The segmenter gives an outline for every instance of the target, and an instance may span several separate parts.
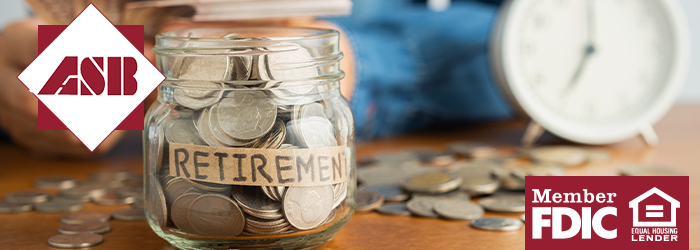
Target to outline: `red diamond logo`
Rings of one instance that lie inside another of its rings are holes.
[[[91,3],[17,78],[26,86],[88,149],[93,150],[128,117],[165,78],[121,32],[96,8]]]

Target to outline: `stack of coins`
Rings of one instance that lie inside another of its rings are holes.
[[[81,182],[74,177],[62,175],[39,177],[34,182],[34,186],[38,189],[13,191],[6,194],[0,204],[0,213],[9,213],[24,212],[34,210],[45,213],[56,213],[77,211],[83,209],[85,202],[91,201],[96,204],[113,206],[118,205],[133,204],[135,208],[143,209],[143,181],[142,176],[123,170],[104,170],[93,173],[89,179]]]
[[[471,224],[475,229],[498,231],[518,230],[523,225],[520,220],[507,217],[482,217],[485,211],[504,214],[521,213],[525,211],[524,189],[526,176],[556,176],[565,175],[564,169],[571,166],[583,167],[587,164],[605,163],[611,157],[604,148],[588,148],[569,146],[547,146],[529,150],[504,148],[478,142],[458,142],[447,145],[447,152],[422,149],[407,149],[391,153],[380,153],[361,160],[364,164],[359,167],[357,174],[360,185],[356,196],[357,203],[356,212],[368,212],[374,210],[384,214],[446,219],[451,220],[472,220]],[[648,175],[683,175],[664,167],[641,165],[624,165],[620,171],[621,175],[641,176]],[[452,155],[455,159],[446,164],[447,155]]]
[[[236,56],[206,56],[174,59],[176,72],[166,72],[169,78],[179,80],[171,83],[173,87],[173,114],[160,124],[159,133],[164,135],[158,143],[158,166],[153,186],[149,188],[149,217],[165,230],[182,235],[221,236],[276,235],[314,229],[346,216],[349,210],[344,208],[350,185],[346,182],[329,185],[306,187],[226,185],[195,181],[170,175],[168,149],[172,143],[218,147],[266,149],[272,150],[289,149],[312,149],[347,145],[352,138],[352,116],[345,103],[332,103],[343,97],[329,95],[328,87],[309,84],[299,84],[298,80],[310,79],[320,76],[318,70],[312,67],[290,68],[294,62],[313,59],[311,52],[297,45],[291,45],[283,51],[277,52],[265,47],[244,49]],[[243,38],[233,33],[222,36],[227,39],[268,40],[264,38]],[[281,81],[275,79],[297,79],[291,82]]]
[[[111,231],[111,225],[107,222],[111,219],[110,215],[102,212],[88,211],[90,212],[76,212],[64,215],[60,219],[62,223],[58,230],[59,234],[48,239],[48,245],[53,247],[62,248],[81,248],[94,246],[102,243],[103,239],[102,235]]]

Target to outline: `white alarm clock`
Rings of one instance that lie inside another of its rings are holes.
[[[491,47],[491,61],[497,81],[516,106],[533,120],[523,143],[531,143],[545,129],[565,139],[585,144],[607,144],[631,138],[641,133],[650,144],[654,144],[656,140],[652,125],[664,116],[674,103],[683,85],[690,62],[690,49],[689,32],[683,12],[677,0],[515,0],[503,4],[493,35]]]

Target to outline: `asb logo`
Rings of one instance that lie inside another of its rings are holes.
[[[39,55],[18,77],[39,100],[39,129],[59,129],[64,125],[92,151],[115,129],[125,129],[123,125],[128,121],[131,126],[126,129],[143,128],[143,101],[165,78],[143,55],[143,26],[121,25],[115,26],[91,4],[68,26],[52,25],[43,25],[39,27]],[[60,126],[54,127],[55,122]]]
[[[101,95],[105,89],[106,84],[108,87],[108,95],[135,95],[138,85],[134,75],[137,69],[136,60],[132,57],[91,57],[83,58],[80,64],[78,64],[78,57],[65,57],[59,66],[40,91],[39,95]],[[80,73],[77,71],[80,67]]]
[[[687,249],[689,245],[689,176],[664,176],[660,177],[640,176],[552,176],[535,177],[526,177],[526,248],[537,249]]]

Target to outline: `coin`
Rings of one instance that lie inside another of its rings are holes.
[[[256,142],[256,140],[239,140],[231,137],[224,133],[222,126],[218,121],[217,117],[214,116],[211,111],[215,109],[219,106],[215,105],[210,108],[206,109],[202,112],[202,119],[207,119],[209,120],[208,124],[212,135],[218,142],[227,146],[246,146],[252,144]]]
[[[478,229],[492,231],[512,231],[519,230],[522,226],[523,223],[517,219],[502,217],[485,217],[472,220],[470,225],[475,228]]]
[[[33,206],[33,203],[16,203],[0,202],[0,213],[10,213],[23,212],[32,210]]]
[[[536,161],[550,162],[562,164],[566,166],[578,165],[584,162],[587,158],[588,154],[584,149],[578,147],[566,146],[546,146],[533,149],[529,152],[530,158]]]
[[[189,210],[190,206],[194,200],[200,196],[200,194],[194,193],[188,193],[180,196],[176,199],[172,206],[171,214],[171,218],[173,222],[181,231],[189,233],[197,233],[190,223],[189,218]]]
[[[102,235],[94,234],[85,234],[71,235],[59,234],[48,239],[48,244],[53,247],[62,248],[81,248],[94,246],[102,243],[103,239]]]
[[[469,201],[459,200],[439,200],[434,205],[434,211],[442,217],[445,218],[455,220],[470,220],[481,217],[484,213],[484,210],[479,206]]]
[[[461,187],[460,185],[460,190],[467,192],[472,195],[481,195],[494,193],[500,187],[500,183],[498,180],[488,177],[484,178],[464,178]]]
[[[275,106],[266,95],[260,92],[237,91],[233,91],[228,93],[215,109],[212,109],[212,113],[217,119],[218,123],[222,125],[223,132],[232,137],[241,140],[250,140],[258,138],[270,131],[276,119],[277,114],[277,110]]]
[[[447,145],[448,152],[460,155],[465,156],[476,158],[482,158],[487,157],[493,155],[496,150],[491,146],[487,144],[478,142],[473,142],[466,141],[462,142],[457,142],[451,143]]]
[[[669,169],[661,167],[654,166],[636,165],[629,165],[621,167],[620,174],[624,176],[685,176],[685,174]]]
[[[59,201],[51,201],[43,203],[37,204],[35,206],[36,212],[55,213],[74,211],[77,211],[83,209],[83,203],[78,201],[70,201],[63,200]]]
[[[266,134],[260,138],[252,144],[251,148],[260,148],[275,149],[280,148],[285,139],[286,135],[286,128],[281,119],[277,119],[271,130]]]
[[[51,195],[48,193],[36,190],[18,190],[20,191],[15,191],[7,193],[4,197],[4,201],[10,203],[39,203],[48,201]]]
[[[217,147],[225,147],[227,146],[217,140],[213,134],[211,128],[212,124],[210,124],[210,111],[205,110],[201,112],[201,113],[197,121],[197,126],[196,127],[201,137],[206,143],[207,145]]]
[[[335,208],[341,204],[345,199],[347,195],[348,183],[346,182],[336,184],[332,185],[334,195],[334,199],[332,208]]]
[[[135,199],[134,197],[130,197],[122,198],[118,197],[116,192],[110,192],[105,195],[96,197],[92,197],[91,200],[95,203],[101,205],[110,205],[108,206],[119,205],[131,204],[133,203]]]
[[[143,209],[120,209],[122,210],[113,211],[112,216],[115,220],[128,221],[137,221],[146,220],[146,218],[145,213]]]
[[[159,182],[155,178],[151,178],[148,182],[150,188],[146,190],[147,197],[150,202],[146,203],[147,207],[146,208],[147,214],[151,220],[161,227],[165,226],[168,216],[167,204],[164,193]],[[139,209],[144,209],[142,208],[137,208],[134,205],[134,208]]]
[[[185,179],[181,178],[175,178],[168,182],[165,186],[164,190],[167,210],[170,211],[173,203],[179,196],[183,194],[187,191],[193,188]]]
[[[36,179],[35,178],[34,185],[36,188],[51,189],[65,189],[74,187],[77,185],[77,181],[74,177],[70,176],[60,175],[54,176],[47,176]]]
[[[421,198],[414,198],[408,201],[406,204],[407,209],[413,214],[424,217],[432,218],[436,218],[439,216],[435,212],[433,208],[435,204],[438,200],[425,197]]]
[[[165,137],[169,143],[177,143],[197,145],[205,145],[204,141],[201,139],[193,121],[189,119],[178,119],[167,121],[164,129],[165,133]]]
[[[83,212],[77,212],[64,215],[60,219],[63,224],[74,224],[95,223],[101,223],[109,221],[111,217],[111,215],[102,212],[92,211],[85,211]]]
[[[495,196],[483,198],[479,200],[479,204],[487,210],[495,212],[525,212],[525,195],[497,195]]]
[[[73,188],[67,189],[62,190],[60,194],[62,196],[71,199],[77,199],[85,201],[89,200],[93,197],[97,197],[107,194],[108,188],[103,181],[103,183],[93,182],[88,183],[84,183],[80,185]]]
[[[440,193],[445,192],[456,189],[462,182],[462,178],[456,175],[450,173],[439,171],[432,171],[434,172],[421,173],[408,178],[408,180],[404,183],[403,187],[407,190],[416,192],[435,193]]]
[[[407,208],[405,203],[401,202],[402,203],[386,203],[380,207],[375,210],[383,214],[394,215],[406,216],[410,216],[411,212]]]
[[[211,183],[199,181],[192,180],[184,178],[182,178],[186,183],[195,188],[201,190],[211,192],[215,192],[227,195],[230,193],[231,185],[220,184],[216,183]]]
[[[369,212],[379,207],[381,207],[384,201],[383,197],[378,193],[369,190],[359,189],[357,191],[355,212],[360,213]]]
[[[98,222],[96,223],[72,224],[65,224],[58,228],[58,232],[62,234],[82,234],[87,233],[102,234],[110,231],[111,229],[110,225],[105,222]]]
[[[564,176],[565,174],[563,170],[559,165],[543,164],[529,164],[514,168],[510,170],[512,176],[520,178],[524,180],[526,176]]]
[[[472,197],[464,192],[460,190],[455,190],[445,193],[438,194],[426,193],[412,193],[412,198],[422,198],[445,199],[464,200],[468,200]]]
[[[89,180],[98,181],[122,180],[129,178],[133,174],[129,171],[124,169],[103,169],[95,171],[91,175]]]
[[[306,187],[289,187],[286,192],[283,203],[284,212],[285,218],[289,221],[291,225],[298,229],[303,230],[311,229],[321,225],[331,212],[333,203],[333,190],[329,184],[324,186]]]
[[[403,201],[409,199],[409,194],[403,190],[400,186],[396,185],[368,185],[361,188],[371,191],[375,192],[381,195],[385,201]]]
[[[235,236],[239,234],[243,231],[245,224],[245,218],[242,211],[239,208],[236,202],[225,196],[218,194],[205,194],[195,199],[189,207],[189,218],[191,226],[198,232],[203,235],[210,236]]]
[[[335,136],[334,128],[331,122],[327,119],[315,116],[313,117],[305,117],[289,121],[287,124],[287,133],[293,136],[295,144],[299,145],[303,148],[317,148],[338,146]]]
[[[262,213],[271,213],[275,214],[280,212],[282,205],[280,202],[276,202],[268,198],[262,190],[261,188],[254,186],[243,186],[238,185],[232,186],[231,193],[232,197],[237,201],[239,205],[247,209],[255,212],[255,214]]]

